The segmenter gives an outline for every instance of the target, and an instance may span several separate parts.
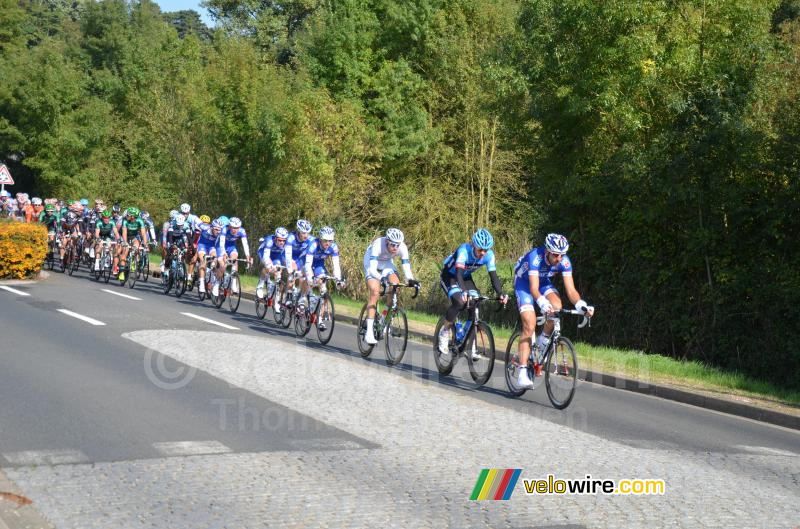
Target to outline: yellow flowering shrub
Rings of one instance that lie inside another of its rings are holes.
[[[2,221],[0,225],[0,279],[6,279],[11,278],[20,279],[34,275],[41,269],[47,252],[48,243],[47,228],[37,223],[26,223],[11,221]]]

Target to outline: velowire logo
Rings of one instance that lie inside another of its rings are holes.
[[[469,500],[509,500],[522,470],[520,469],[483,469],[478,479]]]

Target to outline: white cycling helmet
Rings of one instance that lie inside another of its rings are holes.
[[[211,228],[214,229],[221,229],[223,226],[222,222],[218,219],[214,219],[211,223]]]
[[[287,239],[289,235],[288,230],[284,227],[279,227],[275,230],[274,234],[275,238],[283,239]]]
[[[396,228],[390,228],[386,230],[386,239],[393,243],[398,244],[403,243],[404,239],[404,235],[402,231]]]
[[[170,219],[170,220],[174,220],[179,214],[180,213],[176,210],[171,210],[169,215]]]
[[[332,227],[328,226],[324,226],[324,227],[320,229],[320,240],[333,241],[335,236],[335,231]]]
[[[233,217],[231,218],[230,219],[229,226],[232,228],[238,228],[242,226],[242,224],[241,220],[237,217]]]
[[[547,235],[545,242],[545,246],[548,251],[555,254],[566,254],[569,248],[569,244],[567,240],[563,235],[552,233]]]
[[[185,215],[190,213],[191,209],[190,205],[188,203],[184,203],[180,205],[180,212],[184,214]]]
[[[297,221],[296,227],[299,233],[310,233],[312,230],[312,226],[310,222],[304,219],[301,219]]]
[[[186,221],[185,215],[179,214],[175,217],[175,225],[179,227],[184,225]]]
[[[34,197],[33,199],[32,197],[31,203],[36,206],[42,205],[42,199],[38,197]]]

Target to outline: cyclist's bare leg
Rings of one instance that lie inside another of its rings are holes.
[[[392,273],[387,276],[387,285],[395,284],[399,284],[399,278],[397,274]],[[391,290],[387,287],[386,297],[385,302],[387,307],[390,307],[392,303],[392,297]]]
[[[521,311],[520,316],[522,329],[520,334],[518,352],[520,365],[525,366],[527,363],[530,356],[532,340],[534,339],[536,323],[536,313],[532,306],[527,306],[531,308]]]
[[[368,302],[367,317],[369,319],[374,319],[376,312],[376,307],[378,299],[380,295],[380,282],[376,279],[370,277],[367,281],[367,285],[369,292]]]

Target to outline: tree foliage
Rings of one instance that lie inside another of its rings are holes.
[[[98,0],[76,3],[51,0],[0,1],[0,154],[22,184],[38,193],[73,198],[77,193],[137,204],[158,216],[186,200],[200,213],[238,215],[259,235],[301,217],[338,227],[353,258],[347,265],[355,271],[364,242],[392,224],[404,229],[427,282],[434,286],[437,263],[478,226],[494,232],[505,277],[513,261],[548,231],[561,231],[570,238],[579,290],[600,308],[588,339],[748,370],[788,385],[798,385],[800,321],[791,304],[800,288],[800,251],[792,236],[800,227],[797,151],[800,144],[800,20],[795,0],[677,0],[636,1],[472,0],[209,0],[206,4],[219,24],[212,33],[192,10],[163,14],[152,1]],[[435,286],[424,302],[432,306]]]

